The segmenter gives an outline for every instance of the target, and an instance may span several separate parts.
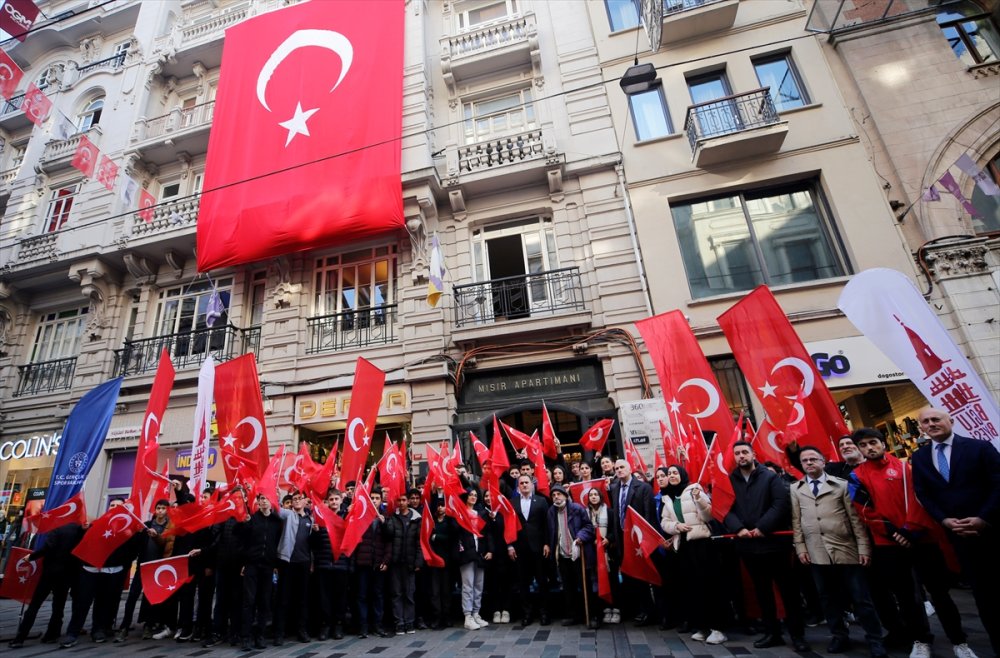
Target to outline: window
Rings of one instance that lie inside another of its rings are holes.
[[[782,187],[672,205],[671,211],[692,295],[696,298],[748,290],[760,284],[778,285],[817,280],[846,274],[846,267],[835,245],[825,205],[815,180]]]
[[[202,190],[204,179],[204,172],[198,172],[193,176],[192,193],[197,194],[201,192]]]
[[[466,144],[470,144],[489,140],[493,138],[519,133],[537,127],[530,87],[497,97],[464,103],[464,128]]]
[[[173,356],[181,362],[187,362],[186,357],[224,349],[230,334],[226,331],[229,320],[228,314],[231,298],[232,278],[227,277],[214,281],[223,305],[222,315],[213,323],[213,327],[209,328],[206,322],[206,315],[213,288],[209,281],[200,281],[160,292],[155,324],[158,336],[176,336],[173,341],[174,351]]]
[[[45,223],[45,232],[55,232],[62,228],[68,220],[76,195],[79,190],[79,183],[74,184],[54,189],[47,209]]]
[[[476,28],[482,25],[507,19],[518,14],[518,0],[503,0],[483,5],[458,13],[458,30],[465,31]]]
[[[181,105],[181,123],[182,127],[189,127],[195,123],[195,109],[197,105],[197,101],[196,97],[190,97],[182,100]]]
[[[975,232],[979,234],[1000,232],[1000,197],[994,197],[984,192],[979,185],[975,185],[972,190],[970,200],[973,205],[980,213],[980,217],[973,216],[972,219]],[[997,153],[983,168],[995,183],[1000,184],[1000,153]]]
[[[23,162],[27,146],[26,144],[22,144],[18,145],[12,145],[11,150],[11,169],[19,169]]]
[[[997,61],[1000,51],[1000,32],[988,13],[972,2],[964,2],[958,5],[951,4],[939,10],[937,16],[937,21],[946,39],[957,57],[968,66]]]
[[[776,109],[780,111],[802,106],[808,104],[808,99],[805,94],[800,79],[788,53],[753,59],[753,64],[759,81],[762,87],[769,88],[771,97]]]
[[[612,32],[636,27],[640,24],[639,16],[635,0],[605,0],[605,6],[607,11],[610,27]]]
[[[392,245],[366,249],[318,259],[317,263],[314,305],[314,314],[318,316],[393,305],[396,268],[396,248]]]
[[[84,108],[79,115],[78,124],[80,132],[83,132],[94,126],[99,124],[104,105],[104,97],[91,100]]]
[[[45,314],[42,318],[37,329],[30,362],[39,363],[77,356],[79,352],[81,339],[86,325],[88,308],[82,307]]]
[[[694,115],[701,137],[711,137],[729,134],[743,129],[743,123],[738,106],[732,98],[732,92],[727,76],[723,70],[710,73],[689,77],[687,82],[692,101],[698,108]]]
[[[131,48],[132,42],[133,41],[129,40],[115,45],[113,53],[113,56],[127,56]]]
[[[181,186],[179,182],[173,182],[171,183],[167,183],[161,184],[160,201],[166,201],[179,195]]]
[[[657,86],[646,91],[632,94],[628,96],[631,113],[635,128],[636,136],[639,141],[649,140],[668,135],[673,132],[664,95],[661,87]]]
[[[264,311],[267,274],[265,270],[261,270],[253,273],[250,285],[248,298],[249,300],[249,307],[248,326],[258,326],[262,324]]]

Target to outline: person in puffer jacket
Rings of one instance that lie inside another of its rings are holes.
[[[329,636],[329,629],[332,623],[333,631],[332,636],[336,641],[344,638],[343,628],[346,616],[348,580],[351,569],[351,558],[344,555],[334,558],[329,534],[326,528],[318,527],[311,533],[309,541],[312,557],[313,577],[313,586],[317,588],[319,596],[320,618],[318,640],[325,641]],[[341,493],[331,490],[323,503],[334,513],[340,515]]]
[[[415,632],[415,573],[425,565],[419,543],[420,527],[420,512],[409,508],[409,501],[407,495],[401,495],[396,502],[396,511],[384,521],[383,534],[388,547],[384,563],[387,567],[391,586],[393,610],[397,635]]]
[[[247,650],[252,648],[265,649],[262,637],[264,629],[270,618],[271,609],[270,605],[278,563],[278,546],[283,530],[283,521],[273,512],[271,502],[262,494],[257,496],[257,511],[244,522],[239,524],[233,535],[241,540],[245,548],[245,563],[242,568],[242,649]]]
[[[360,542],[351,556],[357,604],[358,634],[360,639],[368,638],[369,628],[380,637],[389,637],[383,626],[386,561],[386,547],[382,532],[384,517],[380,514],[365,531]],[[382,491],[376,488],[371,492],[370,497],[375,508],[381,511]],[[348,509],[342,506],[342,511],[346,514]]]

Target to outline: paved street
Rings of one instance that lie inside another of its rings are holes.
[[[791,657],[797,655],[790,648],[759,650],[752,647],[753,637],[729,631],[730,642],[723,646],[711,646],[681,638],[675,631],[658,631],[655,627],[636,628],[629,624],[589,631],[580,627],[564,628],[556,624],[546,627],[533,625],[526,628],[512,624],[471,632],[456,628],[443,631],[421,631],[416,634],[385,639],[373,637],[361,641],[351,636],[340,641],[315,642],[308,644],[289,642],[282,647],[244,653],[227,645],[208,649],[192,644],[179,644],[172,640],[142,641],[134,638],[123,644],[108,643],[97,645],[84,635],[77,647],[63,650],[56,645],[39,643],[39,634],[45,627],[49,614],[47,605],[40,613],[31,640],[20,650],[8,650],[6,643],[14,633],[21,605],[4,599],[0,604],[0,637],[3,643],[0,653],[15,658],[56,654],[110,657],[140,656],[144,658],[216,656],[223,657],[264,655],[268,657],[329,658],[364,656],[419,658],[445,658],[467,656],[486,658],[591,658],[612,656],[637,658],[730,656]],[[956,590],[955,595],[966,622],[972,648],[983,658],[990,655],[984,631],[976,616],[970,592]],[[824,627],[808,628],[807,638],[817,652],[809,655],[822,655],[828,639]],[[935,655],[944,657],[953,655],[936,619],[932,616],[932,627],[936,633]],[[867,655],[866,651],[855,650],[843,655],[860,658]],[[853,627],[852,638],[861,641],[860,628]],[[902,656],[909,652],[894,652]]]

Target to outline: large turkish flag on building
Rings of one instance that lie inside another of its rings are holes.
[[[227,29],[197,228],[197,256],[199,271],[260,260],[282,254],[349,242],[402,227],[401,148],[404,1],[400,0],[346,0],[335,2],[307,2],[262,15]]]

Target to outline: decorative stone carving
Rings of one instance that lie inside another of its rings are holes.
[[[102,35],[98,34],[93,36],[85,38],[80,41],[79,48],[81,55],[82,63],[88,63],[100,59],[101,52],[105,41]]]
[[[145,258],[133,253],[127,253],[122,256],[128,271],[139,285],[154,285],[156,280],[156,271]]]
[[[105,330],[114,327],[112,320],[114,314],[111,308],[117,301],[119,285],[116,280],[117,274],[108,269],[101,261],[95,260],[73,265],[68,273],[69,279],[80,284],[82,294],[91,301],[88,312],[88,320],[85,331],[91,341],[96,341],[101,339]]]
[[[183,274],[185,262],[185,259],[176,252],[172,250],[168,250],[164,252],[164,258],[169,266],[174,270],[174,278],[179,279]]]
[[[0,357],[4,357],[8,355],[8,347],[12,338],[13,320],[13,315],[6,306],[0,304]]]
[[[924,256],[924,260],[932,276],[937,280],[989,273],[989,265],[986,258],[988,249],[980,240],[971,244],[967,242],[928,247]]]
[[[273,260],[273,266],[278,278],[278,282],[272,294],[272,298],[276,309],[287,308],[291,306],[294,300],[294,296],[299,294],[303,288],[301,284],[291,282],[291,264],[287,256],[283,256]]]

